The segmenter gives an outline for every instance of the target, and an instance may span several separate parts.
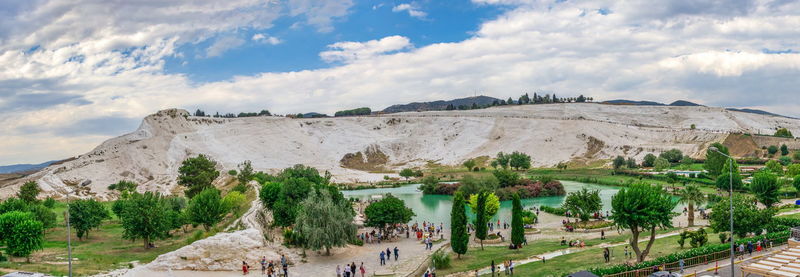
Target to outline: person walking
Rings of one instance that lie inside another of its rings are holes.
[[[355,263],[356,262],[352,262],[350,265],[350,269],[351,275],[352,277],[356,277],[357,271],[356,271],[357,269]]]
[[[388,247],[386,249],[386,256],[387,256],[389,261],[391,260],[392,254],[392,253]]]
[[[681,258],[679,261],[679,266],[681,275],[683,272],[684,274],[684,268],[685,264],[684,259]]]
[[[604,230],[601,230],[601,240],[605,240],[605,235]]]
[[[513,260],[509,260],[509,269],[510,275],[514,276],[512,275],[515,273],[513,272],[514,268],[514,265]]]
[[[336,276],[338,277],[342,277],[342,273],[340,265],[337,265],[336,270]]]
[[[608,263],[610,260],[610,255],[609,250],[606,246],[603,251],[603,255],[605,263]]]
[[[274,272],[274,265],[272,261],[273,260],[270,260],[267,267],[267,277],[273,277]]]
[[[385,259],[385,252],[381,251],[379,257],[380,255],[380,265],[382,266],[386,264]]]
[[[496,269],[494,260],[491,260],[491,270],[492,276],[495,276],[495,271]]]
[[[267,257],[263,256],[260,262],[261,266],[262,275],[265,275],[266,271],[267,263],[266,258]]]
[[[397,261],[399,257],[399,250],[395,245],[394,250],[395,261]]]
[[[363,263],[363,261],[360,266],[360,269],[361,277],[365,277],[366,271],[365,267]]]
[[[246,262],[244,260],[242,263],[242,269],[243,275],[247,275],[249,273],[248,270],[248,266]]]
[[[287,277],[289,276],[288,273],[288,265],[287,263],[283,263],[282,268],[282,269],[284,273],[283,273],[284,275],[282,276]]]

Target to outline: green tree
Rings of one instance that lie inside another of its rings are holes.
[[[352,214],[346,211],[351,207],[344,207],[333,202],[328,191],[322,190],[318,192],[312,192],[307,199],[300,203],[300,207],[296,220],[296,228],[304,238],[305,246],[313,250],[325,249],[326,255],[330,255],[330,248],[345,246],[347,242],[355,237],[358,228],[352,222]]]
[[[694,208],[705,203],[705,196],[700,190],[698,186],[693,184],[690,184],[680,191],[678,196],[680,197],[679,203],[686,204],[688,209],[688,226],[694,226]]]
[[[475,160],[473,159],[469,159],[465,161],[464,161],[462,165],[464,165],[466,167],[468,171],[472,171],[472,170],[476,165],[477,164]]]
[[[246,184],[253,179],[254,174],[252,166],[251,161],[248,160],[238,165],[239,171],[237,175],[237,179],[240,184]]]
[[[487,226],[489,218],[486,217],[486,204],[489,193],[487,192],[480,192],[476,200],[476,208],[472,211],[476,213],[475,230],[475,234],[476,238],[480,240],[481,248],[483,251],[483,240],[487,239],[488,226]]]
[[[486,218],[491,218],[496,215],[499,210],[500,204],[499,198],[493,193],[486,191],[485,206],[483,210]],[[472,194],[470,197],[470,207],[474,214],[478,209],[478,200],[480,193],[476,194]]]
[[[282,184],[277,182],[267,182],[262,185],[259,194],[259,198],[261,202],[265,207],[269,209],[273,209],[273,206],[280,196],[282,188]]]
[[[792,138],[794,137],[790,131],[788,129],[784,128],[781,128],[777,130],[776,131],[774,135],[774,136],[781,137]]]
[[[451,212],[451,248],[457,255],[460,260],[460,255],[467,253],[469,240],[469,234],[467,231],[467,219],[463,192],[457,191],[454,196],[453,200],[453,204]]]
[[[568,194],[563,205],[564,209],[578,216],[583,222],[588,221],[592,214],[601,210],[602,208],[602,204],[598,189],[590,191],[586,188],[582,188],[581,190],[574,192]]]
[[[14,256],[21,257],[26,257],[27,262],[30,263],[30,255],[33,251],[42,249],[43,239],[43,226],[41,222],[29,219],[30,220],[25,220],[19,223],[12,228],[10,233],[6,235],[5,242],[8,253]]]
[[[726,172],[718,176],[715,182],[717,188],[723,191],[727,191],[732,188],[734,190],[742,190],[744,186],[741,176],[738,172],[733,172],[732,183],[731,181],[730,173]]]
[[[400,176],[405,178],[407,180],[411,177],[415,177],[415,173],[413,169],[409,168],[404,168],[406,169],[402,169],[399,173]]]
[[[728,148],[720,143],[713,143],[706,152],[706,159],[704,164],[704,168],[708,171],[709,175],[716,177],[723,173],[722,169],[727,162],[727,158],[719,153],[710,149],[715,146],[719,151],[729,156]]]
[[[779,193],[778,191],[780,187],[777,181],[777,177],[773,174],[765,171],[761,171],[754,174],[750,187],[752,191],[755,195],[756,199],[767,207],[771,207],[775,203],[779,202]]]
[[[500,186],[498,180],[493,175],[475,177],[471,175],[465,175],[461,181],[461,186],[457,189],[460,191],[466,196],[476,194],[484,190],[490,191],[494,191]]]
[[[33,205],[29,207],[30,211],[34,216],[37,221],[41,222],[45,230],[52,228],[56,226],[57,214],[52,210],[42,205]]]
[[[795,151],[792,156],[793,156],[793,160],[798,161],[800,161],[800,151]]]
[[[529,169],[531,166],[531,158],[529,155],[520,152],[514,151],[511,155],[509,162],[509,166],[517,170],[524,169]]]
[[[497,180],[500,187],[507,187],[516,186],[519,182],[520,178],[519,174],[510,170],[504,169],[493,170],[493,175]]]
[[[778,162],[774,160],[769,160],[765,165],[766,169],[772,172],[773,173],[781,175],[783,174],[783,166]]]
[[[688,166],[691,166],[694,162],[694,161],[690,156],[686,155],[680,160],[680,162],[684,167],[688,168]]]
[[[666,159],[660,157],[656,159],[654,163],[654,169],[657,171],[662,171],[670,167],[671,166],[670,162]]]
[[[780,151],[782,156],[785,156],[789,154],[789,150],[787,146],[788,145],[782,144],[780,147]]]
[[[138,184],[132,181],[122,180],[118,182],[110,185],[108,187],[109,190],[114,190],[122,192],[135,192],[138,186]]]
[[[241,192],[237,191],[230,191],[223,197],[222,202],[225,211],[229,211],[233,213],[238,216],[243,212],[242,209],[246,201],[245,196]]]
[[[797,195],[800,195],[800,174],[794,176],[793,182],[792,184],[795,189],[796,189],[797,193]]]
[[[644,158],[642,163],[642,167],[653,167],[656,159],[658,158],[653,154],[652,153],[648,153]]]
[[[138,193],[131,194],[129,198],[124,200],[119,200],[122,205],[122,211],[119,217],[123,228],[123,238],[133,240],[142,239],[144,249],[148,249],[152,241],[169,237],[169,231],[181,225],[182,221],[175,223],[175,215],[170,212],[174,212],[169,202],[158,193],[146,192],[142,194]],[[196,199],[200,198],[199,195]]]
[[[637,164],[635,159],[629,157],[626,161],[625,166],[630,169],[634,169],[637,168]]]
[[[29,204],[23,200],[15,197],[12,197],[7,199],[0,204],[0,214],[1,214],[13,211],[28,211],[28,208]]]
[[[621,189],[616,195],[612,197],[612,213],[611,218],[618,227],[631,230],[632,236],[629,243],[637,257],[638,262],[643,262],[650,250],[656,238],[656,228],[667,228],[672,227],[672,211],[677,203],[672,200],[671,196],[665,193],[660,186],[653,186],[646,184],[633,184],[628,187]],[[646,231],[650,233],[650,237],[644,250],[640,250],[639,245],[639,238],[641,233]]]
[[[421,187],[420,188],[424,194],[431,194],[435,193],[435,190],[438,185],[439,181],[436,177],[432,176],[428,176],[424,178],[423,178]],[[463,186],[463,181],[462,184]]]
[[[513,196],[512,205],[512,220],[511,227],[512,225],[511,239],[512,243],[518,246],[522,245],[525,239],[525,234],[523,222],[522,217],[522,211],[523,211],[519,194],[515,193]]]
[[[203,225],[204,229],[207,231],[216,224],[221,221],[226,211],[221,199],[220,192],[214,188],[207,188],[191,199],[187,208],[187,213],[189,220],[192,224]]]
[[[619,169],[625,165],[625,158],[621,156],[617,156],[613,161],[612,164],[614,169]]]
[[[768,147],[767,150],[770,155],[773,155],[777,153],[778,151],[778,147],[774,145],[772,145]]]
[[[671,163],[677,163],[683,158],[683,154],[680,150],[676,149],[670,149],[672,150],[665,151],[660,154],[659,157],[665,159]]]
[[[88,238],[89,230],[97,228],[101,225],[103,220],[111,218],[109,212],[103,205],[103,204],[92,199],[87,200],[81,200],[73,201],[69,206],[70,225],[76,230],[76,234],[79,239]]]
[[[415,214],[410,208],[406,207],[404,201],[388,193],[384,198],[367,206],[364,213],[367,218],[365,225],[371,227],[379,228],[383,230],[389,225],[408,223]]]
[[[7,244],[7,240],[11,237],[10,236],[13,232],[13,227],[18,225],[25,221],[30,220],[36,220],[33,214],[29,212],[19,211],[12,211],[4,213],[0,214],[0,241],[1,241]]]
[[[756,232],[762,229],[770,221],[774,214],[774,209],[767,209],[759,210],[752,199],[736,194],[733,198],[733,208],[734,232],[738,237],[743,237],[752,232]],[[730,202],[730,198],[724,198],[712,205],[712,211],[709,218],[709,222],[712,228],[718,232],[729,230],[730,226]]]
[[[781,165],[787,166],[791,164],[792,162],[792,158],[788,156],[781,156],[778,160]]]
[[[509,167],[511,158],[511,156],[509,153],[508,155],[503,153],[504,152],[499,152],[496,157],[495,160],[496,164],[497,164],[504,169],[506,169]]]
[[[178,184],[179,184],[188,188],[185,193],[188,198],[192,198],[200,192],[213,187],[213,181],[220,175],[216,168],[217,163],[202,154],[201,154],[196,157],[187,159],[183,161],[182,165],[179,169]]]
[[[38,185],[35,181],[27,181],[20,187],[20,191],[18,192],[17,197],[23,200],[28,203],[33,203],[37,201],[37,197],[41,191]]]

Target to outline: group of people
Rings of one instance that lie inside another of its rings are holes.
[[[771,241],[767,238],[762,239],[764,240],[759,240],[754,243],[751,241],[747,242],[747,244],[741,243],[737,246],[737,251],[738,249],[739,254],[743,256],[746,251],[750,256],[754,252],[759,252],[771,246]]]
[[[514,273],[514,267],[515,265],[513,261],[509,259],[510,260],[507,260],[503,261],[503,266],[502,268],[506,276],[507,275],[513,275]],[[496,271],[500,269],[500,267],[496,265],[494,260],[492,260],[491,263],[491,270],[492,276],[495,276]],[[475,271],[477,277],[477,270],[476,272]]]
[[[562,236],[560,244],[563,245],[567,245],[570,247],[578,247],[582,248],[585,247],[585,241],[577,240],[570,240],[568,243],[567,241],[564,236],[563,238]]]
[[[355,262],[350,263],[344,266],[344,270],[338,265],[337,264],[336,272],[336,276],[339,277],[357,277],[359,272],[361,277],[365,277],[366,273],[366,269],[363,263],[363,261],[357,269]]]
[[[379,253],[380,264],[381,266],[385,265],[387,260],[391,261],[392,257],[392,253],[394,253],[394,257],[395,261],[397,261],[399,257],[399,249],[396,247],[394,247],[393,252],[389,249],[391,248],[386,248],[386,250]]]
[[[278,265],[278,261],[267,260],[265,255],[260,261],[261,267],[261,271],[262,275],[269,277],[288,276],[288,262],[285,255],[281,255],[280,263]],[[250,265],[246,261],[242,261],[242,269],[243,275],[248,275],[250,271]]]

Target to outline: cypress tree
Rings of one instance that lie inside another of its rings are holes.
[[[520,197],[518,193],[513,194],[512,207],[512,226],[511,239],[512,243],[518,246],[522,244],[524,240],[524,228],[522,218],[522,207]]]
[[[483,242],[487,237],[488,229],[487,225],[488,221],[486,213],[486,201],[489,193],[484,191],[480,192],[477,198],[476,211],[475,211],[477,216],[476,221],[476,235],[475,233],[476,238],[480,240],[481,248],[483,251]]]
[[[469,236],[466,229],[467,219],[466,215],[465,202],[463,193],[459,191],[454,196],[453,206],[451,212],[451,249],[458,254],[458,258],[460,259],[460,255],[466,253],[468,248]]]

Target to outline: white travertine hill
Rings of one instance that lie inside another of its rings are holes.
[[[732,111],[711,107],[627,106],[586,103],[560,104],[505,106],[478,110],[415,112],[359,117],[300,119],[277,117],[255,117],[230,119],[194,117],[184,110],[173,109],[161,111],[146,117],[136,131],[106,141],[93,150],[70,161],[48,167],[14,184],[0,189],[0,197],[12,195],[23,181],[32,179],[38,181],[45,195],[63,195],[67,190],[85,184],[77,193],[83,197],[111,198],[107,189],[109,184],[125,179],[141,183],[139,189],[171,193],[175,191],[177,170],[182,160],[201,153],[208,155],[219,163],[221,175],[244,160],[250,160],[256,170],[274,171],[297,164],[306,164],[332,173],[335,182],[368,182],[381,180],[386,175],[342,167],[345,154],[361,152],[364,160],[371,155],[370,165],[390,169],[425,165],[429,160],[444,164],[459,164],[469,158],[494,155],[498,152],[520,151],[531,155],[535,166],[548,166],[564,161],[590,161],[622,155],[640,159],[646,154],[676,148],[695,157],[701,157],[709,143],[724,140],[729,132],[772,134],[780,126],[800,135],[800,120]]]

